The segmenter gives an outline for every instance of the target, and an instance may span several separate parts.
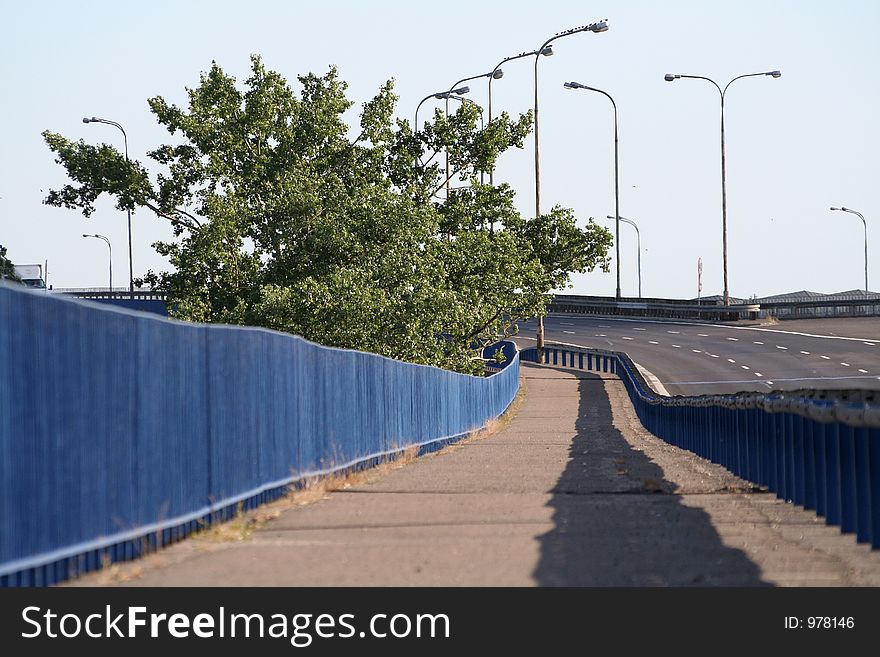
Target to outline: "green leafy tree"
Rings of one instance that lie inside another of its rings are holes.
[[[0,279],[8,279],[13,281],[20,282],[20,278],[16,273],[14,265],[7,257],[7,248],[0,244]]]
[[[174,240],[153,245],[172,265],[171,272],[148,272],[145,281],[169,292],[169,306],[183,319],[265,326],[295,333],[324,344],[370,351],[406,360],[475,372],[481,367],[478,347],[516,332],[516,320],[545,312],[547,291],[565,284],[569,273],[606,265],[608,235],[595,226],[579,231],[570,212],[560,209],[529,222],[515,212],[511,188],[479,185],[479,172],[489,170],[503,150],[521,146],[531,127],[531,113],[512,120],[506,113],[478,131],[479,109],[468,103],[448,117],[439,111],[420,129],[393,118],[396,100],[390,80],[362,107],[355,131],[342,118],[352,105],[334,67],[322,76],[300,75],[298,94],[279,73],[267,70],[258,56],[252,56],[250,76],[241,88],[215,63],[188,94],[188,107],[177,107],[159,96],[148,100],[152,113],[174,138],[175,145],[164,144],[147,154],[163,171],[152,178],[144,165],[107,145],[94,146],[46,131],[43,137],[72,182],[48,194],[46,204],[79,209],[88,217],[102,192],[115,198],[118,209],[147,209],[172,223]],[[445,200],[436,196],[448,183],[439,163],[441,153],[449,153],[451,181],[459,188]]]

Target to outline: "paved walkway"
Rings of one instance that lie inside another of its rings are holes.
[[[611,585],[810,585],[827,586],[880,585],[880,555],[808,513],[754,488],[714,464],[660,441],[642,428],[618,379],[604,375],[524,365],[526,396],[510,422],[495,434],[461,444],[332,493],[309,505],[284,500],[261,513],[275,517],[249,533],[234,529],[208,532],[140,560],[82,578],[73,584],[190,585]]]

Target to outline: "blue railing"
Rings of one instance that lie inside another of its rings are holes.
[[[506,368],[491,377],[473,377],[360,352],[322,347],[295,336],[257,328],[188,324],[0,284],[0,585],[46,585],[101,566],[104,562],[131,558],[247,508],[283,495],[289,484],[334,471],[367,465],[414,446],[426,452],[463,437],[505,411],[519,388],[519,361],[516,352]]]
[[[843,533],[855,533],[857,541],[880,549],[880,394],[876,391],[791,391],[667,397],[654,392],[625,353],[588,349],[575,349],[546,346],[544,364],[618,374],[644,427],[659,438],[724,466],[738,476],[767,488],[780,498],[814,511],[830,525],[839,525]],[[537,348],[529,348],[519,354],[523,362],[538,362]]]

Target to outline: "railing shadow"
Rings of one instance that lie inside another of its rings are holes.
[[[706,511],[683,505],[681,496],[672,493],[675,485],[666,479],[663,470],[642,452],[633,448],[613,425],[611,404],[602,379],[593,373],[577,372],[580,395],[576,433],[570,448],[569,463],[552,491],[553,529],[540,537],[541,557],[533,575],[540,586],[766,586],[758,567],[740,550],[724,546]]]

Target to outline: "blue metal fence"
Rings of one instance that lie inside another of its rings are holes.
[[[197,325],[0,286],[0,585],[45,585],[100,566],[102,562],[124,559],[177,539],[213,521],[282,495],[290,483],[333,471],[369,464],[414,445],[426,452],[466,435],[505,411],[519,389],[519,361],[516,353],[505,369],[490,377],[473,377],[360,352],[321,347],[295,336],[257,328]]]
[[[880,395],[874,391],[823,391],[811,390],[668,397],[654,392],[625,353],[600,350],[545,347],[544,364],[618,374],[644,427],[659,438],[720,464],[742,478],[763,486],[780,498],[814,511],[830,525],[839,525],[843,533],[855,533],[857,541],[880,549]],[[519,354],[523,362],[538,362],[537,348],[529,348]]]

